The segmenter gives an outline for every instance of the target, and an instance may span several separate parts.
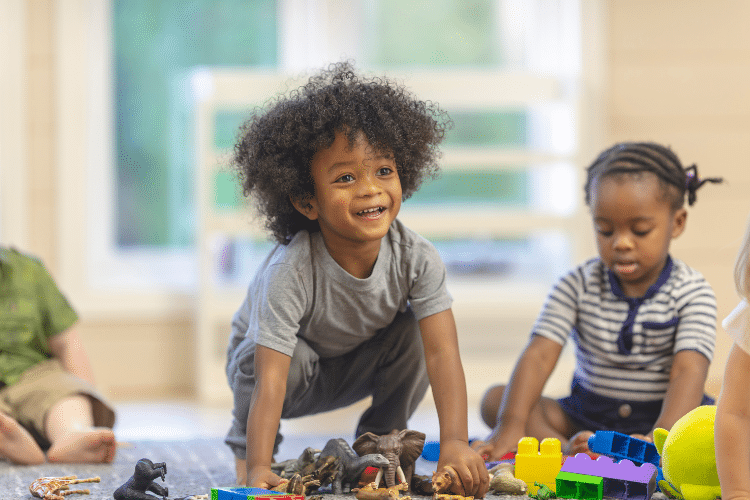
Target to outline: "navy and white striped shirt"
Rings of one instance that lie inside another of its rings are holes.
[[[610,398],[638,401],[663,400],[667,390],[674,354],[683,350],[695,350],[712,360],[716,334],[716,300],[712,288],[702,275],[679,260],[669,258],[661,276],[644,297],[635,299],[624,296],[614,276],[597,257],[581,265],[562,278],[552,289],[532,331],[532,335],[539,335],[564,345],[569,335],[573,333],[576,361],[575,376],[584,388]]]

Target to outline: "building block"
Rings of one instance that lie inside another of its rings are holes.
[[[556,496],[559,498],[564,498],[584,500],[602,500],[603,496],[603,478],[594,476],[561,471],[556,478]]]
[[[305,495],[300,495],[290,494],[259,488],[235,487],[228,487],[224,488],[211,488],[211,500],[305,500]]]
[[[660,462],[660,457],[655,445],[646,441],[629,436],[615,431],[603,431],[599,430],[588,439],[588,447],[593,452],[613,457],[617,459],[627,459],[636,464],[650,463],[658,467]]]
[[[525,437],[519,440],[515,461],[515,477],[526,482],[529,494],[536,494],[539,488],[534,482],[542,483],[555,492],[556,478],[561,469],[562,461],[561,445],[559,440],[555,438],[545,438],[540,445],[537,439],[532,437]]]
[[[592,460],[586,453],[578,453],[573,457],[569,457],[562,466],[561,471],[600,477],[603,477],[603,494],[608,497],[612,497],[630,500],[649,500],[656,488],[657,467],[648,462],[638,466],[629,460],[625,459],[616,464],[611,457],[601,456],[596,460]]]

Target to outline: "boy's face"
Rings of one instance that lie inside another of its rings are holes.
[[[591,209],[599,254],[603,262],[618,277],[623,292],[630,297],[642,297],[651,285],[655,283],[665,265],[671,239],[680,235],[684,229],[687,214],[684,208],[673,211],[656,176],[649,172],[638,176],[624,175],[607,176],[596,180],[592,187]]]
[[[299,211],[312,220],[317,220],[328,248],[361,243],[378,241],[385,236],[400,210],[402,195],[401,185],[394,159],[381,156],[373,150],[363,135],[359,134],[351,147],[345,135],[337,131],[333,144],[329,148],[317,151],[312,159],[311,170],[315,191],[313,198],[295,204]]]

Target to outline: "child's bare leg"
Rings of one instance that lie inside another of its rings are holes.
[[[247,479],[246,460],[235,457],[236,472],[237,482],[236,480],[237,485],[245,486]]]
[[[92,405],[88,396],[82,395],[75,395],[64,399],[53,406],[47,414],[45,425],[46,432],[51,445],[47,453],[47,459],[51,462],[84,463],[109,463],[113,461],[116,449],[115,435],[111,429],[93,427]]]
[[[534,437],[540,440],[550,436],[559,439],[564,450],[568,440],[577,432],[580,431],[558,404],[556,400],[542,396],[530,413],[526,428],[527,436]],[[498,412],[501,405],[505,386],[503,385],[489,387],[483,398],[480,407],[480,413],[483,420],[489,427],[494,428],[496,425]]]
[[[0,457],[6,458],[15,463],[25,465],[33,465],[40,464],[45,462],[45,455],[34,439],[25,428],[22,427],[15,419],[0,411]]]

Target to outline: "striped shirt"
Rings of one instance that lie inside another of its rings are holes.
[[[716,333],[716,300],[712,288],[702,275],[679,260],[669,258],[658,280],[642,298],[628,298],[623,294],[616,279],[599,258],[593,258],[561,278],[552,289],[534,326],[532,335],[539,335],[564,345],[572,332],[575,348],[575,377],[583,387],[595,393],[611,398],[638,401],[650,401],[663,399],[668,387],[670,371],[675,353],[684,350],[697,350],[710,361],[713,355]]]

